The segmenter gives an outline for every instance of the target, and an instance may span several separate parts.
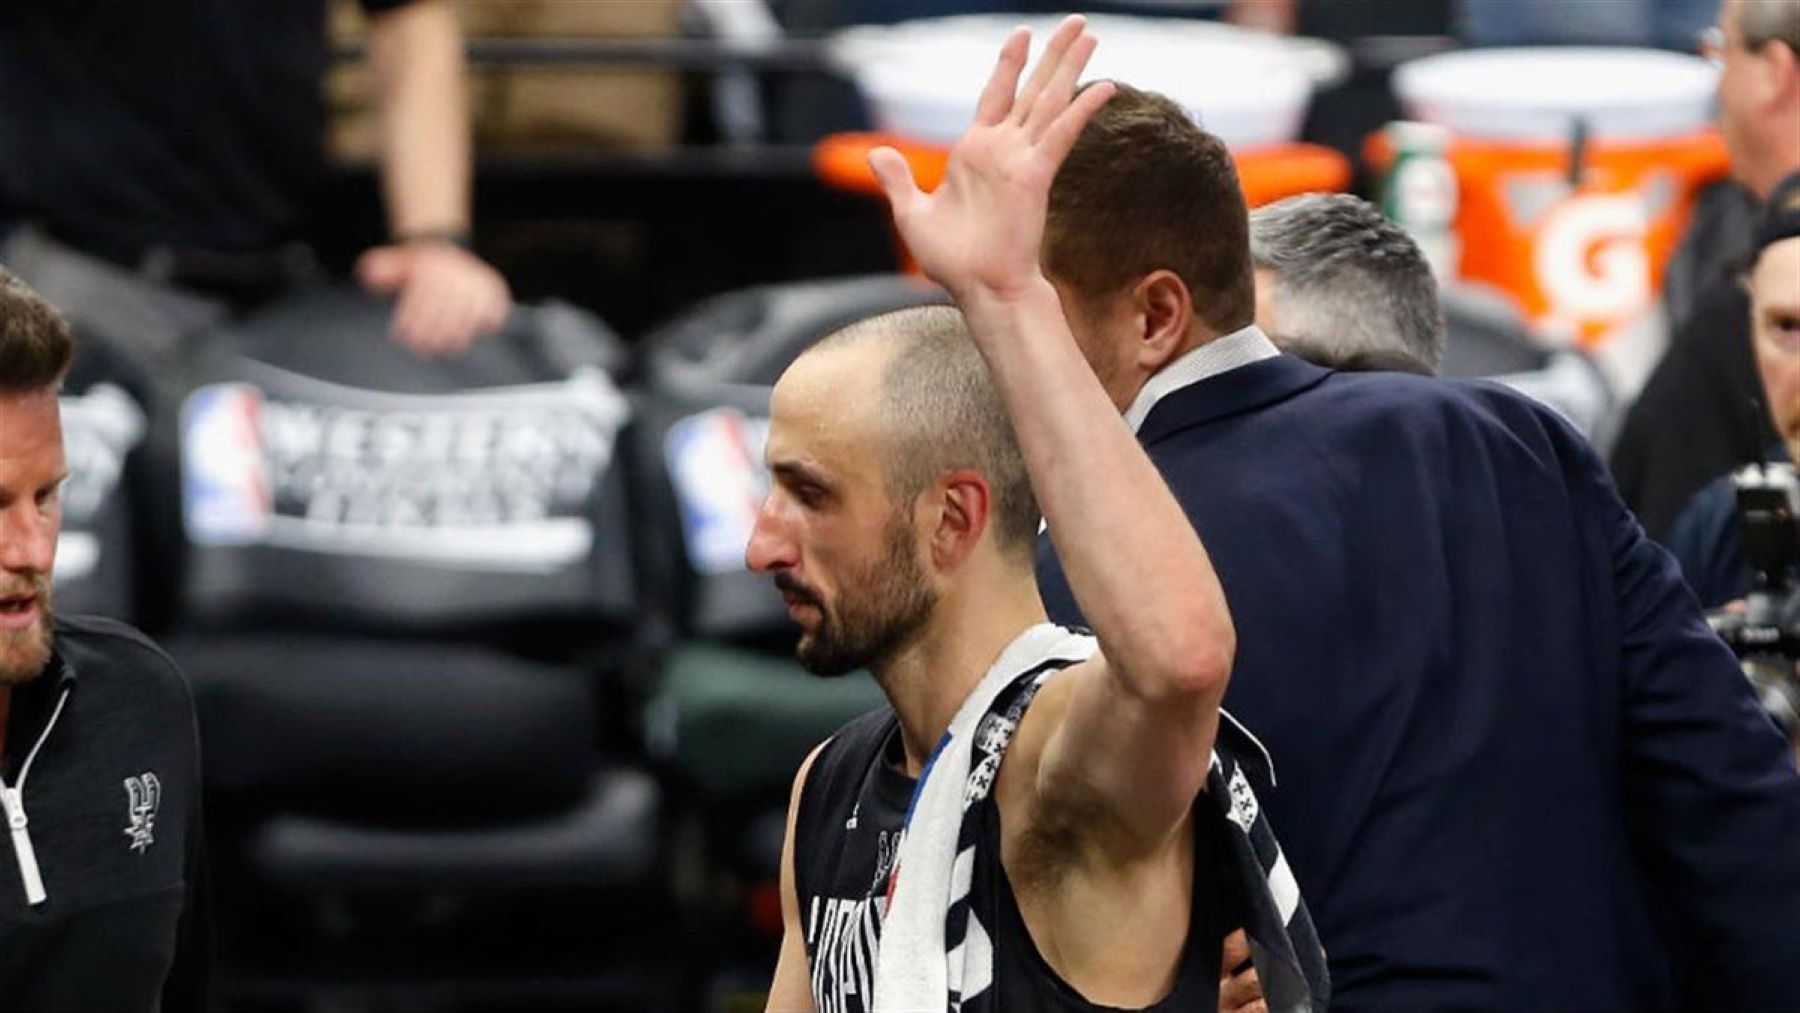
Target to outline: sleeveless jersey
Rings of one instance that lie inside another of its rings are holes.
[[[869,1009],[886,900],[885,891],[916,780],[905,775],[897,717],[888,707],[847,724],[820,750],[803,785],[795,822],[794,857],[795,884],[813,997],[818,1013],[858,1013]],[[984,924],[994,927],[994,980],[991,1008],[1014,1013],[1084,1013],[1114,1009],[1089,1002],[1059,977],[1038,951],[1018,909],[1002,864],[999,808],[991,796],[982,802],[980,856],[971,887],[971,901]],[[1195,871],[1189,931],[1173,990],[1148,1011],[1215,1010],[1224,926],[1236,923],[1224,908],[1229,899],[1222,885],[1225,853],[1217,815],[1196,806]]]

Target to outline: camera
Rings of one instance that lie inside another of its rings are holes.
[[[1735,652],[1764,709],[1791,740],[1800,740],[1800,611],[1800,474],[1791,463],[1751,464],[1733,474],[1738,519],[1745,555],[1755,579],[1742,607],[1717,610],[1708,614],[1709,624]]]

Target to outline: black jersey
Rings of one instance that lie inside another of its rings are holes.
[[[794,854],[795,886],[814,1002],[819,1013],[854,1013],[870,1008],[885,901],[885,889],[916,780],[906,776],[896,714],[886,707],[845,725],[819,752],[802,787],[795,823]],[[991,796],[982,802],[980,860],[971,887],[971,901],[984,924],[994,926],[994,980],[991,1008],[1012,1013],[1093,1011],[1111,1009],[1084,1000],[1039,954],[1019,912],[1001,861],[999,808]],[[1215,814],[1209,821],[1206,807],[1197,807],[1194,889],[1189,934],[1173,991],[1148,1010],[1215,1010],[1225,916]]]

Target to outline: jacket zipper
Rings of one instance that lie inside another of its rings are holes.
[[[22,793],[33,762],[54,728],[67,702],[70,690],[65,688],[50,719],[21,768],[17,784],[10,787],[0,778],[0,805],[3,807],[29,906],[41,905],[47,898],[40,869],[28,831],[28,819],[23,802]]]

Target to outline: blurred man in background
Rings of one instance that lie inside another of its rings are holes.
[[[204,1009],[209,965],[197,733],[191,697],[183,677],[167,656],[131,627],[107,620],[52,614],[51,577],[61,519],[60,492],[67,473],[57,394],[73,350],[69,329],[57,312],[11,275],[0,270],[0,537],[0,801],[11,828],[10,847],[0,847],[0,1005],[12,1011]]]
[[[1586,441],[1545,408],[1505,389],[1388,373],[1336,373],[1281,354],[1256,325],[1247,215],[1229,152],[1169,100],[1122,87],[1077,140],[1051,192],[1043,259],[1091,365],[1201,533],[1231,606],[1239,646],[1226,705],[1268,744],[1280,779],[1266,806],[1331,957],[1334,1009],[1576,1009],[1779,1008],[1800,1004],[1800,777],[1726,647],[1707,627],[1672,559],[1642,535]],[[1052,619],[1079,623],[1079,609],[1050,544],[1040,544],[1039,577]],[[1673,963],[1693,972],[1688,995],[1671,979]]]
[[[1623,497],[1653,537],[1665,537],[1676,516],[1691,497],[1716,476],[1754,458],[1776,439],[1765,413],[1751,406],[1760,389],[1748,334],[1749,302],[1733,271],[1713,279],[1685,321],[1679,321],[1668,350],[1629,412],[1609,462]],[[1778,182],[1800,168],[1800,26],[1800,0],[1725,0],[1703,47],[1721,69],[1718,86],[1720,128],[1731,157],[1732,175],[1759,201],[1766,200]]]
[[[1751,297],[1750,338],[1771,422],[1780,436],[1763,461],[1717,479],[1700,492],[1676,520],[1668,542],[1704,606],[1715,609],[1714,622],[1743,659],[1744,668],[1770,714],[1795,743],[1796,760],[1800,763],[1800,481],[1791,462],[1800,460],[1800,173],[1794,174],[1773,192],[1756,230],[1753,261],[1747,279]]]
[[[329,62],[324,0],[12,0],[0,5],[0,197],[26,218],[0,250],[0,259],[66,311],[77,329],[125,350],[153,370],[176,352],[183,337],[278,295],[316,271],[301,240],[324,169],[322,76]],[[397,295],[392,335],[422,353],[451,353],[499,327],[510,303],[508,286],[495,270],[468,251],[470,158],[460,30],[450,0],[362,0],[382,125],[381,164],[391,242],[362,256],[357,277],[370,290]]]
[[[1779,186],[1765,207],[1756,231],[1755,254],[1746,282],[1750,295],[1749,339],[1770,420],[1780,437],[1765,448],[1766,459],[1800,461],[1800,172]],[[1689,502],[1672,527],[1667,541],[1704,606],[1717,607],[1741,598],[1752,589],[1753,574],[1745,555],[1736,506],[1735,486],[1729,474],[1716,478]]]
[[[1281,349],[1320,365],[1347,370],[1386,369],[1434,376],[1444,353],[1444,318],[1430,266],[1411,237],[1370,203],[1352,195],[1320,193],[1289,198],[1261,207],[1250,214],[1250,250],[1256,277],[1256,322]]]

